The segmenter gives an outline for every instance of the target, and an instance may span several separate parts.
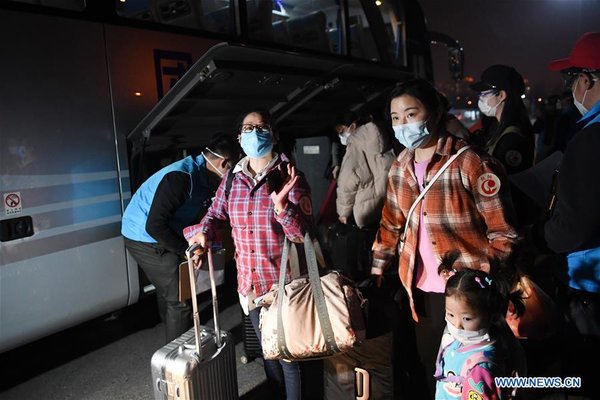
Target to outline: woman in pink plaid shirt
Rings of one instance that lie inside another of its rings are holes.
[[[184,234],[189,243],[199,243],[205,248],[210,245],[219,226],[228,221],[232,229],[238,273],[238,291],[242,308],[250,317],[259,340],[261,333],[258,326],[260,311],[252,300],[264,294],[278,281],[282,251],[285,237],[294,242],[301,242],[307,229],[312,223],[312,209],[309,186],[301,173],[297,172],[285,155],[274,152],[273,148],[278,139],[272,128],[270,114],[265,111],[251,111],[242,119],[238,138],[246,156],[232,169],[233,178],[223,178],[209,211],[199,224],[186,228]],[[300,368],[297,362],[292,362],[265,360],[264,365],[267,378],[280,398],[301,399]],[[227,191],[227,179],[232,183]]]

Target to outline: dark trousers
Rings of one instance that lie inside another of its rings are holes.
[[[411,313],[406,294],[401,301],[402,307],[402,324],[396,342],[399,348],[395,355],[402,357],[397,368],[401,368],[406,377],[400,384],[401,398],[434,399],[435,393],[436,381],[433,377],[435,370],[435,365],[442,335],[445,327],[445,299],[443,293],[436,293],[424,292],[414,287],[413,294],[416,309],[420,321],[416,323],[412,320]]]
[[[180,262],[179,256],[164,249],[155,244],[139,242],[125,238],[125,246],[144,272],[152,284],[155,286],[159,311],[160,315],[164,322],[166,327],[166,339],[167,343],[178,337],[192,326],[192,322],[191,318],[192,312],[191,307],[188,302],[181,303],[178,299],[179,274],[178,269]]]
[[[283,393],[288,400],[299,400],[302,398],[301,391],[301,374],[299,362],[289,362],[282,360],[278,361],[274,360],[264,360],[264,367],[268,382],[273,388],[273,393],[278,393],[272,398],[284,398]],[[260,343],[261,341],[261,334],[259,326],[260,307],[249,312],[250,319]]]

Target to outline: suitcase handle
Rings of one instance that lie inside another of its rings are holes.
[[[203,359],[202,353],[201,338],[199,315],[197,302],[196,283],[194,263],[194,251],[202,247],[199,243],[190,245],[186,251],[186,255],[188,260],[188,269],[191,293],[193,312],[193,316],[195,340],[195,349],[200,361]]]
[[[189,246],[186,251],[186,255],[188,259],[188,268],[190,280],[190,284],[193,310],[193,318],[196,343],[196,352],[200,360],[203,360],[202,353],[201,338],[199,312],[197,303],[196,282],[194,270],[194,252],[203,247],[198,243]],[[209,268],[209,276],[212,298],[214,325],[215,329],[216,343],[219,349],[222,345],[222,341],[221,332],[219,326],[219,316],[217,296],[212,253],[212,250],[209,246],[207,253]],[[199,262],[203,262],[201,258]]]
[[[368,371],[359,367],[355,367],[356,396],[356,400],[368,400],[370,397],[370,375]]]
[[[222,347],[222,341],[221,332],[219,326],[219,319],[218,302],[216,289],[216,285],[214,277],[214,270],[212,253],[212,249],[209,247],[208,252],[209,276],[211,289],[213,310],[213,315],[214,325],[216,336],[216,343],[218,348]]]

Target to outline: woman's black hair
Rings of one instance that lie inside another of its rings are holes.
[[[521,94],[513,93],[507,95],[507,96],[500,120],[499,129],[503,129],[511,125],[518,125],[524,128],[527,133],[532,133],[531,123],[526,109],[521,97]]]
[[[494,117],[490,117],[489,123],[491,135],[489,141],[493,141],[497,137],[507,128],[510,126],[518,126],[524,135],[533,135],[533,128],[530,121],[527,110],[521,97],[523,93],[518,93],[517,91],[508,89],[503,89],[506,93],[506,97],[499,122]]]
[[[391,91],[387,105],[388,109],[386,114],[386,118],[390,118],[389,108],[393,99],[404,95],[408,95],[418,99],[425,107],[429,115],[429,118],[433,123],[436,128],[439,128],[439,124],[443,121],[446,111],[440,99],[438,91],[427,81],[421,78],[415,78],[399,84]]]
[[[519,278],[519,272],[515,264],[516,260],[513,256],[506,260],[490,259],[490,274],[483,271],[466,268],[455,270],[453,266],[460,256],[458,252],[449,252],[443,257],[442,262],[438,270],[439,273],[451,275],[446,284],[445,297],[460,296],[472,307],[476,310],[487,315],[490,321],[490,334],[494,335],[498,332],[505,316],[510,302],[514,305],[517,315],[520,316],[525,311],[521,291],[514,290]]]
[[[247,116],[251,114],[255,114],[259,115],[264,123],[270,126],[272,130],[276,130],[275,129],[273,118],[269,111],[265,109],[258,108],[256,109],[252,109],[248,111],[243,113],[238,119],[237,123],[236,128],[237,133],[240,133],[243,121]]]

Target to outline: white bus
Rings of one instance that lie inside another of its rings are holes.
[[[1,91],[0,96],[0,353],[136,302],[152,287],[146,287],[136,264],[127,255],[120,232],[121,215],[135,188],[155,170],[201,147],[215,131],[232,131],[236,117],[248,107],[268,108],[274,115],[284,138],[322,137],[329,133],[331,116],[341,110],[384,105],[386,95],[395,83],[416,75],[432,79],[430,41],[421,9],[414,0],[66,0],[24,0],[3,2],[0,6]]]

